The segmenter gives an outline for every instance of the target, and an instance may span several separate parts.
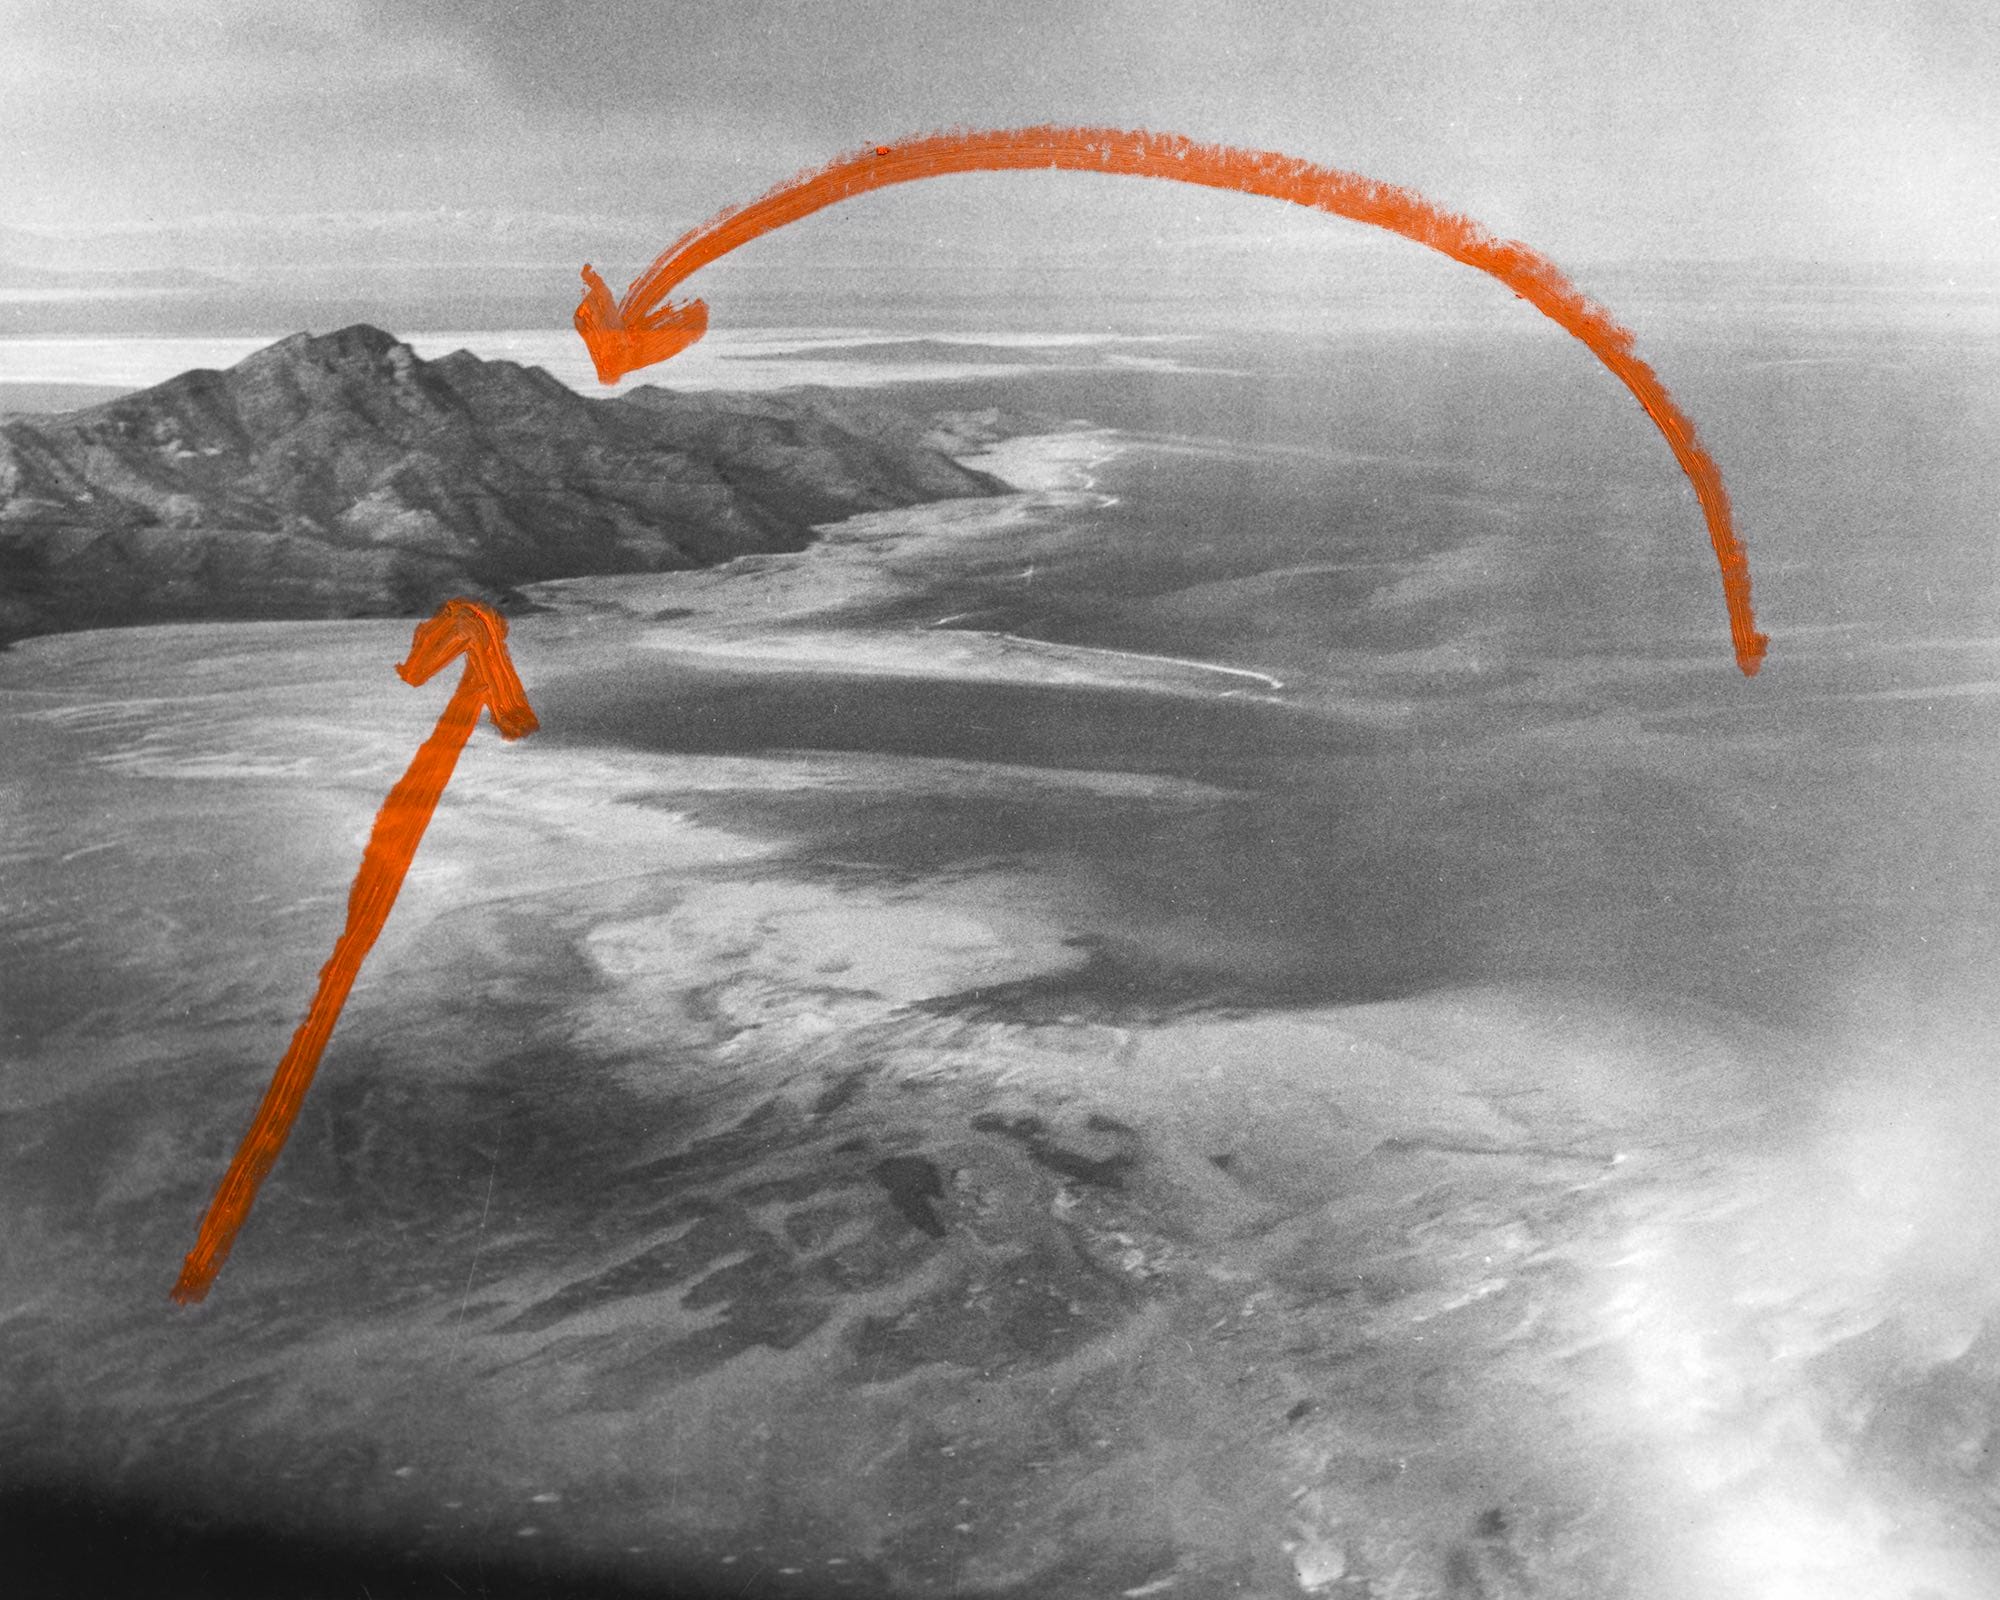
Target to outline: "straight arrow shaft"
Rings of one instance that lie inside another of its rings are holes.
[[[488,694],[483,676],[470,660],[439,721],[379,810],[349,897],[346,925],[321,973],[318,988],[201,1223],[194,1249],[186,1257],[171,1298],[184,1305],[203,1300],[226,1258],[261,1185],[282,1150],[360,967],[385,925],[422,838],[461,753],[476,726]]]

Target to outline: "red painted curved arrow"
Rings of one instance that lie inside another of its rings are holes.
[[[171,1297],[186,1305],[206,1296],[252,1206],[256,1192],[280,1154],[362,962],[383,929],[431,817],[483,710],[509,741],[533,732],[539,726],[505,646],[506,623],[497,613],[476,601],[448,600],[434,616],[417,625],[408,657],[395,668],[404,681],[418,686],[463,653],[465,669],[436,726],[380,809],[350,893],[346,926],[321,974],[317,991],[203,1219],[194,1248],[187,1256]]]
[[[616,303],[600,275],[587,265],[581,271],[588,288],[574,319],[604,383],[675,355],[702,337],[708,308],[699,298],[676,306],[667,295],[692,273],[752,239],[846,199],[880,188],[952,173],[1050,168],[1160,178],[1274,198],[1385,228],[1494,276],[1589,347],[1630,390],[1664,436],[1697,494],[1720,569],[1737,665],[1746,676],[1757,672],[1769,642],[1754,626],[1747,555],[1733,527],[1730,503],[1718,468],[1651,367],[1632,352],[1634,336],[1574,286],[1554,263],[1522,243],[1499,239],[1468,218],[1443,210],[1412,191],[1276,153],[1197,143],[1176,135],[1094,128],[1046,126],[917,136],[850,155],[778,186],[749,204],[725,211],[676,240]]]

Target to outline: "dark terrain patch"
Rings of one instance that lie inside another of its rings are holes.
[[[1020,1142],[1034,1162],[1066,1179],[1096,1187],[1114,1190],[1123,1189],[1125,1176],[1137,1161],[1129,1142],[1130,1129],[1108,1117],[1094,1115],[1085,1126],[1097,1134],[1118,1133],[1122,1147],[1093,1158],[1056,1141],[1044,1120],[1031,1114],[1010,1117],[996,1113],[982,1113],[973,1117],[970,1124],[977,1131],[1001,1135]]]
[[[915,1156],[893,1156],[877,1162],[870,1173],[886,1191],[894,1208],[915,1226],[934,1237],[943,1238],[947,1231],[936,1213],[932,1202],[945,1196],[945,1186],[939,1169],[926,1158]]]

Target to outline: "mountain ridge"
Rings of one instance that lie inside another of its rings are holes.
[[[651,387],[604,399],[578,394],[541,369],[456,352],[428,362],[384,329],[360,323],[328,334],[291,334],[225,370],[193,369],[148,389],[67,414],[0,421],[0,644],[39,633],[144,622],[400,615],[424,611],[454,593],[507,602],[519,585],[553,578],[703,567],[744,554],[803,549],[816,525],[866,511],[1005,491],[1005,485],[950,458],[969,436],[963,420],[946,426],[843,392],[804,389],[759,395],[692,395]],[[1009,430],[993,417],[987,437]]]

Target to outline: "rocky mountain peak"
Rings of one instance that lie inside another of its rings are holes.
[[[223,371],[195,371],[87,411],[0,424],[0,640],[66,628],[182,618],[380,615],[426,610],[452,593],[502,597],[516,585],[549,578],[702,566],[748,552],[801,549],[815,525],[867,510],[998,490],[995,481],[964,469],[924,441],[924,421],[869,403],[812,395],[690,397],[649,390],[643,400],[587,399],[538,369],[458,353],[427,362],[386,330],[359,323],[328,334],[293,334]]]
[[[246,358],[231,370],[252,371],[271,366],[303,365],[320,367],[387,360],[397,351],[408,361],[417,360],[410,348],[392,334],[371,324],[357,323],[327,334],[297,333],[281,339]]]

